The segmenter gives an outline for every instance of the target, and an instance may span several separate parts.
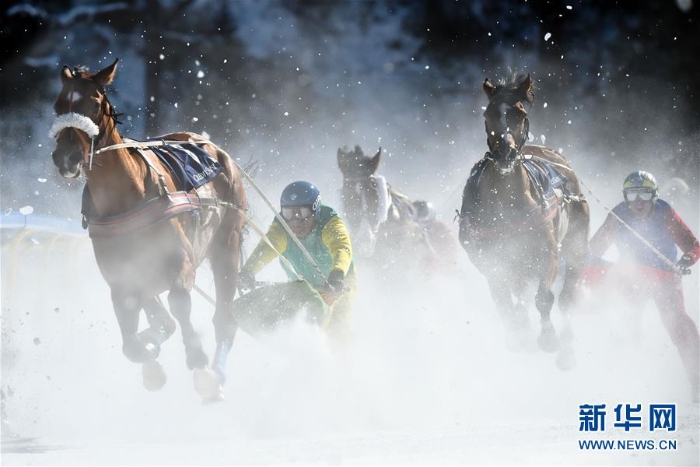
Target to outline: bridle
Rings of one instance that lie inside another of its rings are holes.
[[[57,137],[65,129],[69,129],[75,134],[82,149],[82,165],[87,167],[91,171],[95,152],[95,147],[101,147],[105,145],[108,136],[107,125],[103,130],[89,117],[81,113],[73,112],[73,104],[77,93],[74,89],[73,83],[67,90],[68,112],[57,117],[49,133],[49,137]],[[98,121],[103,122],[106,116],[113,124],[112,130],[116,128],[116,124],[121,123],[118,119],[119,115],[114,109],[103,88],[98,89],[102,96],[98,117]],[[85,150],[89,146],[89,151]]]
[[[487,133],[487,144],[490,151],[486,154],[486,158],[492,162],[499,174],[504,175],[512,173],[516,162],[522,159],[522,149],[529,137],[529,121],[526,115],[518,132],[514,133],[510,131],[505,132],[504,135],[510,135],[515,142],[515,148],[511,148],[510,152],[504,157],[494,157],[494,154],[498,155],[503,153],[499,151],[495,151],[492,142],[490,135],[496,132],[489,132],[488,125],[486,129]],[[505,138],[501,137],[501,140],[505,142]]]

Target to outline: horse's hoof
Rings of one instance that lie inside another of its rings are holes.
[[[207,398],[202,398],[202,402],[204,405],[208,405],[226,401],[224,395],[223,389],[221,387],[218,393],[211,397]]]
[[[223,390],[219,376],[207,366],[203,368],[195,368],[193,371],[193,380],[195,389],[204,401],[214,400],[218,399],[223,400]]]
[[[559,340],[556,333],[555,329],[551,323],[547,323],[542,325],[542,329],[539,337],[537,342],[540,349],[546,352],[551,353],[556,352],[559,348]]]
[[[564,346],[558,353],[556,360],[556,364],[559,369],[563,371],[568,371],[574,368],[577,364],[576,356],[573,350],[570,346]]]
[[[152,361],[147,361],[142,364],[142,375],[144,387],[149,391],[160,391],[167,381],[167,376],[162,365],[156,360],[150,360]]]

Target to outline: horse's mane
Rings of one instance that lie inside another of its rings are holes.
[[[73,72],[76,77],[81,78],[88,78],[92,75],[89,69],[85,66],[80,65],[75,67],[74,66]]]
[[[498,91],[503,92],[516,92],[529,78],[529,74],[523,74],[514,71],[506,78],[501,78],[498,83]],[[526,94],[527,101],[531,105],[534,101],[534,95],[535,87],[533,82]]]

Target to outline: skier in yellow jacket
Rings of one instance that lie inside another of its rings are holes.
[[[320,270],[320,273],[305,256],[295,241],[291,238],[278,219],[274,219],[266,235],[272,246],[263,239],[258,243],[243,267],[239,274],[239,283],[242,291],[251,290],[255,287],[255,276],[280,254],[286,258],[293,267],[293,272],[282,260],[280,263],[290,279],[295,280],[299,274],[316,289],[330,308],[331,312],[324,326],[332,335],[342,337],[350,331],[351,311],[356,293],[356,278],[350,237],[343,221],[331,207],[322,204],[319,189],[308,181],[298,181],[286,186],[281,195],[281,214],[295,236],[309,253]]]

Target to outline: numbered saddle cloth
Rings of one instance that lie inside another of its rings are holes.
[[[157,156],[169,169],[176,179],[178,184],[178,188],[184,191],[188,192],[203,185],[218,175],[222,170],[221,165],[205,150],[201,146],[193,144],[183,143],[184,144],[160,146],[150,148]]]

